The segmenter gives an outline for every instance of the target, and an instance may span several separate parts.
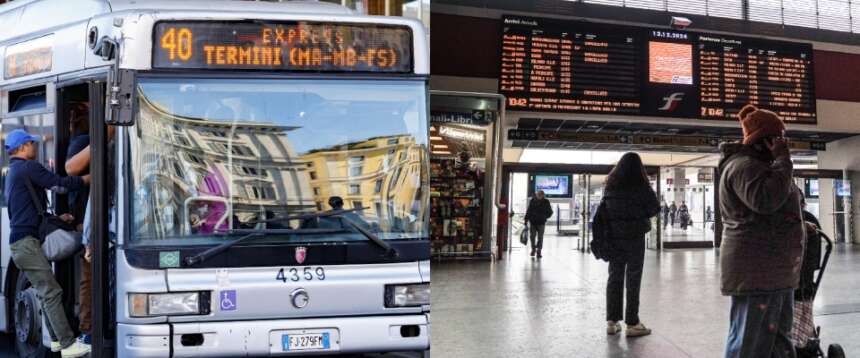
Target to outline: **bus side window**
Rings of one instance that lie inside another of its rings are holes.
[[[2,125],[2,138],[0,142],[2,150],[2,169],[0,169],[0,207],[7,207],[7,201],[5,195],[5,181],[8,170],[9,156],[5,151],[5,136],[10,132],[16,129],[24,129],[33,134],[45,136],[39,129],[43,127],[46,121],[51,122],[54,114],[50,112],[46,91],[47,85],[39,85],[26,88],[0,92],[4,100],[0,102],[8,105],[8,108],[0,108],[0,114],[3,114]],[[40,144],[40,161],[44,164],[48,164],[45,154],[51,154],[44,151],[44,144]]]

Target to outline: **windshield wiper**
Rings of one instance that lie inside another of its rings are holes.
[[[225,242],[204,251],[196,255],[185,258],[184,262],[186,266],[192,266],[200,263],[228,249],[233,246],[251,238],[260,237],[269,234],[327,234],[343,232],[343,230],[335,229],[278,229],[256,230],[240,230],[226,231],[225,234],[236,233],[245,233],[246,235],[234,240]]]
[[[399,252],[389,244],[362,226],[362,225],[343,215],[345,214],[365,210],[365,207],[357,207],[359,208],[334,210],[284,217],[276,217],[271,219],[261,220],[249,222],[249,224],[256,223],[265,223],[298,220],[306,220],[320,218],[332,218],[339,219],[347,224],[356,231],[364,236],[377,245],[384,249],[386,257],[394,258],[399,257]],[[240,233],[242,230],[238,230]]]
[[[390,258],[395,258],[399,257],[399,252],[393,247],[388,243],[381,239],[379,237],[351,219],[344,216],[338,215],[337,215],[331,217],[336,218],[341,219],[341,220],[346,223],[358,232],[385,250],[385,255]]]
[[[326,234],[341,233],[345,230],[339,229],[330,229],[324,228],[320,229],[308,228],[303,229],[239,229],[227,231],[224,233],[245,233],[246,235],[234,240],[226,242],[206,250],[194,256],[186,257],[184,261],[187,266],[192,266],[200,263],[228,249],[233,246],[251,238],[263,236],[267,234]],[[373,233],[351,219],[342,215],[348,213],[363,210],[366,208],[356,208],[347,210],[336,210],[262,220],[248,223],[264,223],[295,220],[305,220],[324,217],[328,217],[339,219],[343,222],[378,246],[385,250],[385,256],[391,258],[395,258],[399,257],[399,251]]]

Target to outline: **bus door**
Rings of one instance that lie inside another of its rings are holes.
[[[85,116],[87,107],[91,106],[89,98],[93,83],[78,80],[68,83],[48,84],[12,91],[13,104],[3,117],[3,133],[20,128],[41,136],[38,161],[62,177],[66,175],[65,164],[69,157],[68,148],[72,136],[88,134],[87,124],[94,120]],[[12,316],[10,331],[14,331],[16,349],[22,356],[40,356],[47,353],[51,341],[39,309],[39,301],[25,276],[17,271],[11,263],[7,249],[1,251],[3,264],[9,265],[4,275],[11,288],[4,298],[12,302],[12,308],[8,314]],[[79,292],[81,279],[80,256],[76,255],[70,259],[54,263],[55,276],[63,291],[64,308],[72,327],[78,329],[79,320],[75,313],[80,310]],[[73,210],[69,204],[69,195],[50,192],[48,209],[56,213],[72,213],[76,218],[78,224],[83,224],[83,210]],[[8,215],[5,198],[2,202],[3,228],[8,228]],[[3,180],[8,168],[8,155],[3,152]],[[8,230],[3,229],[3,245],[8,241]]]
[[[44,351],[41,324],[38,314],[39,300],[23,273],[18,272],[11,260],[8,245],[9,227],[7,202],[4,193],[0,189],[0,219],[3,223],[0,227],[0,265],[2,269],[4,294],[0,296],[0,306],[7,309],[0,309],[0,331],[6,330],[14,333],[16,349],[21,355],[34,354]],[[26,129],[29,133],[41,136],[43,140],[39,144],[39,156],[37,160],[48,168],[55,168],[55,102],[54,83],[40,80],[9,87],[0,92],[3,105],[0,109],[0,118],[2,118],[2,137],[15,129]],[[8,170],[9,155],[2,150],[2,173],[0,173],[0,188],[5,187],[6,174]],[[8,316],[27,318],[7,320]],[[12,327],[6,327],[8,321]]]
[[[111,260],[115,257],[111,251],[109,235],[109,194],[116,189],[116,182],[109,178],[118,178],[122,176],[110,176],[109,171],[117,168],[109,168],[109,158],[117,154],[110,151],[105,110],[106,93],[105,82],[95,81],[89,84],[90,112],[90,135],[92,154],[90,173],[92,177],[90,195],[92,235],[90,242],[92,249],[92,321],[92,357],[114,357],[115,316],[112,309],[115,305],[115,285],[111,274],[114,264]]]

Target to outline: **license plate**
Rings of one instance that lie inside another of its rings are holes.
[[[330,344],[329,333],[317,333],[313,334],[286,334],[282,336],[283,349],[287,351],[322,350],[326,350],[330,348]]]

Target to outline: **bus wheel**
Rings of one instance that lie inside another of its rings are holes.
[[[19,273],[15,287],[15,296],[13,318],[14,318],[15,340],[15,347],[19,357],[24,358],[39,358],[44,357],[50,354],[50,350],[41,344],[42,335],[41,328],[41,319],[38,301],[35,290],[31,286],[23,273]]]

